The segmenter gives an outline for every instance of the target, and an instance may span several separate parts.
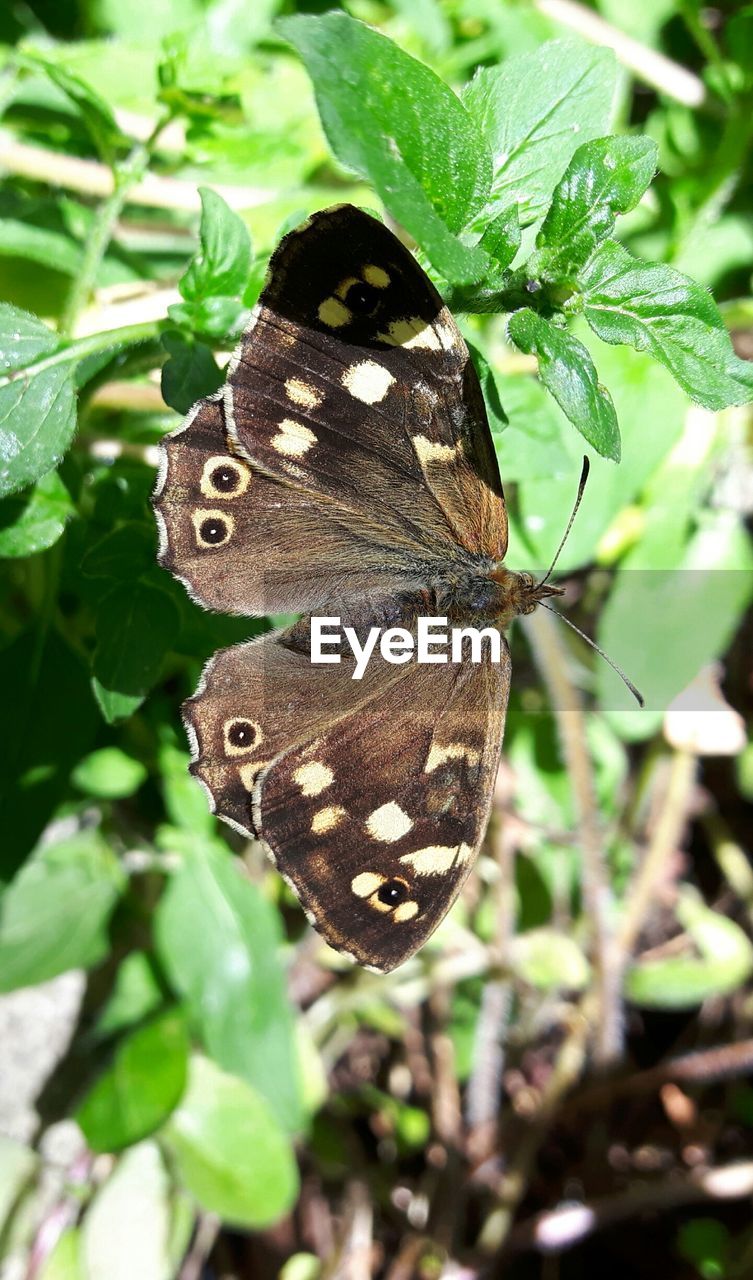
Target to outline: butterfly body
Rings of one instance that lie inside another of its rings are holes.
[[[406,652],[422,618],[446,618],[448,626],[503,629],[557,589],[506,569],[507,515],[480,388],[466,345],[438,293],[409,252],[381,223],[348,205],[318,213],[284,239],[274,255],[256,314],[232,361],[224,391],[197,404],[165,447],[154,503],[160,534],[160,559],[205,607],[252,615],[293,612],[304,615],[294,626],[221,652],[207,665],[198,691],[183,707],[195,774],[207,790],[212,808],[233,826],[259,838],[327,941],[365,965],[389,971],[417,950],[448,911],[468,875],[485,831],[499,756],[510,678],[509,650],[502,638],[497,660],[416,663]],[[375,627],[406,649],[393,663],[377,650],[358,679],[351,654],[320,665],[312,662],[312,617],[337,616],[362,644]]]

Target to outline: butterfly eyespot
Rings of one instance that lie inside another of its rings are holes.
[[[211,482],[214,488],[226,493],[232,493],[238,488],[240,481],[240,476],[237,469],[226,466],[219,466],[211,474]]]
[[[251,479],[251,472],[248,467],[229,457],[218,455],[208,458],[204,466],[200,483],[201,492],[208,498],[234,498],[245,492]]]
[[[193,513],[193,522],[199,547],[204,548],[214,548],[222,546],[230,540],[234,529],[234,522],[232,517],[224,514],[220,511],[200,510]]]
[[[232,755],[241,755],[252,751],[258,746],[262,739],[262,733],[260,725],[248,719],[237,717],[226,722],[224,728],[224,741],[227,754]]]
[[[227,538],[227,526],[223,520],[209,518],[202,522],[200,529],[200,536],[205,543],[212,545],[216,545],[222,543]]]
[[[377,891],[377,897],[385,906],[396,907],[407,900],[411,891],[405,881],[397,879],[391,879],[382,884]]]
[[[364,281],[357,281],[348,288],[345,300],[351,311],[358,315],[369,315],[375,308],[379,300],[380,290],[375,286]]]

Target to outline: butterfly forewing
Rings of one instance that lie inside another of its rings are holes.
[[[289,234],[273,256],[255,320],[240,345],[224,395],[228,429],[242,454],[284,480],[340,502],[347,499],[369,523],[399,529],[398,542],[416,541],[424,554],[462,561],[464,550],[500,559],[506,548],[506,517],[501,488],[478,381],[465,342],[436,290],[408,251],[385,226],[349,205],[313,215],[303,227]]]

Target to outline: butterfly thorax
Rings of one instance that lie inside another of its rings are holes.
[[[437,612],[448,617],[453,622],[473,622],[478,625],[491,625],[504,631],[516,616],[531,614],[540,601],[554,595],[561,595],[563,589],[547,583],[538,583],[530,573],[513,571],[492,562],[476,571],[468,573],[434,587],[433,597]]]

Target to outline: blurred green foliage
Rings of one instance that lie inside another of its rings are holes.
[[[352,972],[312,937],[289,892],[259,855],[217,825],[188,770],[179,710],[210,654],[269,625],[205,614],[155,564],[156,537],[149,505],[157,443],[198,397],[214,391],[262,286],[267,259],[279,236],[314,209],[345,200],[385,209],[406,231],[461,322],[479,368],[510,506],[512,567],[546,566],[567,522],[583,449],[593,462],[589,488],[559,565],[577,576],[576,618],[645,691],[649,709],[638,715],[610,669],[566,644],[575,680],[590,697],[585,726],[616,930],[630,911],[630,888],[678,752],[662,734],[665,709],[707,665],[727,655],[735,674],[736,637],[753,594],[751,367],[734,352],[751,352],[753,8],[721,5],[711,15],[692,0],[595,0],[592,13],[615,25],[617,53],[579,39],[536,6],[508,0],[352,0],[343,6],[222,0],[68,0],[56,6],[39,0],[0,15],[0,533],[3,676],[0,992],[29,988],[77,968],[89,972],[78,1020],[41,1109],[41,1130],[74,1116],[90,1152],[119,1155],[77,1173],[77,1208],[45,1236],[32,1124],[0,1149],[0,1227],[8,1254],[44,1240],[41,1280],[178,1276],[197,1217],[258,1231],[292,1212],[299,1192],[294,1143],[310,1176],[340,1187],[354,1170],[389,1219],[392,1189],[429,1142],[444,1141],[430,1098],[354,1075],[343,1089],[331,1073],[360,1035],[386,1042],[399,1055],[416,1013],[443,1001],[457,1080],[468,1082],[478,1061],[485,982],[499,979],[500,891],[518,925],[505,956],[510,1042],[523,1053],[595,979],[583,863],[569,836],[580,815],[554,718],[529,670],[526,636],[513,636],[516,675],[505,746],[518,839],[514,886],[506,882],[492,843],[482,856],[476,886],[417,959],[386,979]],[[669,952],[627,957],[621,995],[635,1008],[695,1011],[703,1001],[742,1001],[753,959],[742,877],[719,895],[687,865],[676,870],[663,928],[646,939]],[[733,1276],[750,1240],[708,1218],[685,1223],[670,1248],[700,1276]],[[753,796],[749,749],[741,758],[731,811]],[[283,1271],[287,1280],[320,1273],[305,1249]],[[358,1126],[367,1118],[381,1138],[378,1171]],[[750,719],[750,689],[740,677],[730,693]],[[646,56],[629,59],[621,33],[637,39]],[[676,58],[655,77],[654,52]]]

